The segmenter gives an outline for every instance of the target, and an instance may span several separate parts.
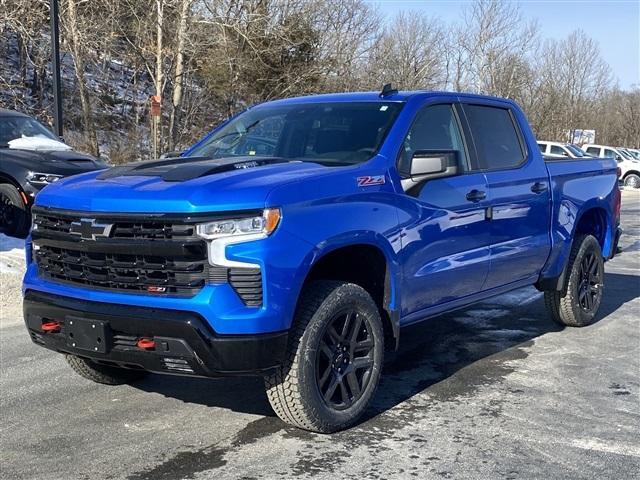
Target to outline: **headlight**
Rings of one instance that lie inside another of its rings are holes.
[[[266,236],[272,233],[278,225],[281,215],[279,209],[272,208],[263,210],[262,215],[207,222],[208,223],[198,224],[196,230],[199,237],[210,240],[227,237],[236,237],[248,235],[254,236],[258,236],[262,235]]]
[[[29,172],[27,176],[28,182],[37,185],[47,185],[55,182],[62,178],[62,175],[51,174],[34,172]]]

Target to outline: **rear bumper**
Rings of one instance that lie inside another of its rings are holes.
[[[71,354],[91,359],[99,363],[127,368],[140,369],[158,373],[190,375],[209,377],[229,375],[260,375],[280,365],[284,357],[287,341],[287,332],[252,335],[218,335],[211,328],[206,320],[192,312],[112,304],[83,300],[27,290],[24,299],[24,319],[33,342],[46,348],[62,353]],[[100,321],[107,325],[106,352],[102,353],[73,347],[67,335],[69,317]],[[55,333],[42,331],[42,323],[46,320],[60,321],[61,329]],[[152,350],[146,350],[136,347],[136,341],[140,338],[152,338],[157,346]]]

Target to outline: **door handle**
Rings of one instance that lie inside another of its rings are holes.
[[[466,194],[466,199],[469,201],[474,202],[478,202],[485,199],[486,197],[486,192],[475,189],[473,189]]]
[[[545,192],[548,188],[547,184],[542,182],[535,182],[531,187],[531,191],[536,194],[539,194]]]

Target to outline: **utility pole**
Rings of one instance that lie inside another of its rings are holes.
[[[62,137],[63,133],[62,104],[61,80],[60,73],[59,31],[59,9],[58,0],[50,0],[50,15],[51,37],[52,59],[53,87],[53,98],[54,100],[53,107],[54,129],[57,136]]]

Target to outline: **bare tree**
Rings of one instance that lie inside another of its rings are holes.
[[[367,71],[371,88],[377,88],[385,83],[392,82],[397,86],[404,89],[434,89],[443,87],[445,80],[445,63],[444,46],[441,40],[445,34],[438,19],[433,19],[421,14],[400,12],[387,27],[371,49],[369,63]]]

